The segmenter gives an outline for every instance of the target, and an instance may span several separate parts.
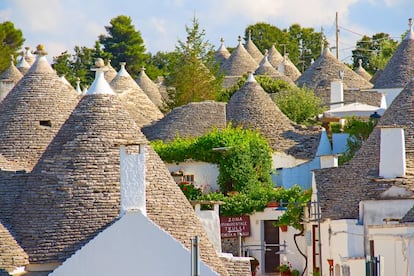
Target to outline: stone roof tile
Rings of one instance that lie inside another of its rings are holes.
[[[159,139],[165,141],[169,141],[173,140],[178,136],[183,138],[192,137],[198,137],[203,135],[215,128],[222,129],[226,127],[226,104],[212,101],[206,101],[202,102],[196,102],[175,108],[162,119],[151,125],[143,127],[142,131],[150,141]]]
[[[363,144],[352,160],[345,164],[337,168],[333,168],[315,171],[315,177],[321,205],[322,217],[324,218],[339,219],[350,218],[354,219],[358,218],[358,212],[359,201],[366,200],[382,199],[381,194],[392,186],[399,186],[414,192],[414,129],[412,125],[412,119],[414,115],[414,110],[411,103],[414,102],[414,80],[411,80],[386,111],[368,138]],[[406,163],[407,177],[391,179],[382,179],[379,175],[380,149],[380,127],[386,127],[388,126],[398,126],[403,128],[405,133]]]
[[[248,38],[246,42],[245,47],[246,51],[250,54],[257,63],[260,63],[263,58],[263,55],[251,39],[251,33],[249,32]]]
[[[163,115],[156,105],[153,103],[140,87],[132,78],[129,74],[125,68],[125,63],[121,63],[121,68],[116,77],[112,80],[110,84],[118,95],[120,97],[121,101],[138,126],[141,127],[149,124],[157,120],[161,119]]]
[[[226,108],[227,117],[227,121],[232,123],[236,126],[240,125],[246,128],[257,129],[268,141],[271,148],[275,151],[283,151],[288,154],[291,154],[298,158],[305,159],[311,159],[315,156],[320,137],[320,131],[307,130],[296,125],[282,113],[270,97],[256,81],[249,76],[249,78],[245,85],[233,94]]]
[[[224,44],[224,40],[225,39],[221,38],[221,44],[220,46],[217,50],[214,55],[215,56],[215,60],[220,64],[224,63],[224,61],[225,61],[229,58],[231,54],[230,53],[227,49]]]
[[[0,152],[4,157],[13,162],[18,162],[30,169],[33,167],[57,132],[73,110],[79,100],[74,89],[62,83],[48,62],[45,56],[38,56],[37,60],[26,74],[8,94],[0,104]]]
[[[152,102],[159,108],[160,108],[164,107],[164,103],[160,90],[159,86],[152,81],[145,72],[145,68],[142,67],[140,72],[136,80],[135,79],[136,82],[139,86],[145,93]]]
[[[301,87],[305,85],[309,88],[318,89],[322,88],[326,89],[330,87],[332,81],[339,78],[339,72],[342,71],[343,73],[343,78],[344,88],[349,89],[367,89],[372,88],[373,85],[371,83],[360,76],[343,63],[337,60],[335,56],[332,54],[328,48],[326,48],[321,56],[297,79],[296,83]]]
[[[28,256],[16,241],[10,232],[0,220],[0,241],[1,239],[0,246],[0,269],[3,269],[10,273],[17,269],[16,268],[24,266],[28,264]]]
[[[389,88],[403,88],[414,76],[414,39],[410,38],[410,34],[412,31],[412,26],[410,26],[410,29],[406,37],[399,45],[383,70],[380,76],[375,80],[374,84],[374,88],[382,89]]]
[[[221,65],[221,69],[226,76],[241,76],[248,72],[253,72],[258,68],[258,64],[245,49],[241,42],[241,38],[239,35],[239,43],[237,47],[233,51],[228,59]]]

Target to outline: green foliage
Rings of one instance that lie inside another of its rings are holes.
[[[186,26],[187,38],[185,42],[179,40],[175,52],[175,58],[171,60],[172,64],[170,73],[166,78],[167,85],[174,88],[169,94],[170,101],[166,103],[169,109],[186,104],[190,102],[195,102],[214,99],[217,92],[221,88],[222,78],[218,73],[219,68],[214,59],[214,49],[212,44],[204,40],[205,30],[200,28],[198,21],[194,16],[191,27]]]
[[[146,63],[146,73],[153,81],[157,76],[162,76],[167,77],[173,69],[173,66],[178,58],[178,54],[175,52],[158,52],[154,55],[150,54],[148,61]]]
[[[367,36],[363,36],[362,39],[357,41],[356,45],[356,49],[352,51],[353,67],[356,68],[359,66],[358,60],[361,59],[362,61],[362,65],[367,72],[373,74],[379,69],[383,69],[391,57],[398,46],[398,42],[393,39],[389,34],[383,33],[377,33],[371,37]]]
[[[274,79],[268,76],[264,75],[259,75],[255,76],[256,80],[262,87],[267,93],[271,94],[286,90],[292,89],[292,87],[286,82],[282,80],[278,79]],[[216,101],[228,102],[233,94],[243,86],[246,82],[248,75],[244,74],[237,82],[236,84],[231,87],[227,89],[223,89],[217,94]]]
[[[101,51],[99,47],[99,43],[96,42],[95,48],[82,47],[76,46],[74,48],[74,53],[75,54],[71,55],[66,51],[62,53],[58,56],[53,58],[53,67],[56,71],[59,76],[64,75],[66,79],[70,82],[72,86],[76,85],[77,78],[81,79],[80,80],[81,86],[89,85],[94,81],[95,73],[91,69],[94,65],[96,58],[100,57],[105,56]]]
[[[301,189],[297,184],[291,188],[286,190],[284,197],[288,199],[283,201],[284,207],[288,208],[275,224],[278,226],[285,225],[289,225],[299,230],[303,230],[303,226],[301,223],[301,219],[303,216],[303,208],[310,202],[311,198],[311,190],[307,190],[303,191]]]
[[[197,199],[204,200],[222,201],[226,204],[220,206],[220,215],[227,216],[233,216],[250,214],[259,211],[263,211],[269,201],[274,201],[287,203],[290,202],[300,202],[300,205],[295,205],[291,203],[287,205],[289,209],[292,205],[293,206],[291,211],[286,212],[283,218],[283,225],[291,225],[294,227],[300,227],[300,219],[299,215],[303,215],[299,209],[299,206],[305,206],[310,199],[310,191],[302,191],[299,186],[296,185],[289,189],[286,189],[282,187],[273,188],[269,187],[258,186],[246,192],[241,192],[229,193],[226,195],[220,192],[216,192],[207,194],[203,194]]]
[[[346,123],[343,131],[350,134],[347,140],[347,150],[340,156],[338,161],[340,166],[345,163],[352,159],[355,154],[360,148],[363,142],[367,139],[377,123],[377,119],[371,119],[367,121],[360,120],[355,117],[350,117],[352,118],[347,118]]]
[[[22,31],[20,29],[16,29],[13,23],[9,21],[4,21],[6,22],[0,23],[0,73],[2,72],[10,66],[11,55],[16,57],[18,54],[18,52],[25,40],[23,37]]]
[[[274,26],[267,23],[260,22],[253,25],[249,25],[245,30],[245,40],[247,40],[250,31],[252,40],[262,53],[267,49],[271,48],[272,44],[274,44],[278,51],[283,55],[285,51],[289,54],[289,58],[295,65],[302,72],[310,66],[312,59],[317,59],[321,53],[321,44],[327,45],[326,38],[322,36],[322,32],[315,32],[313,28],[306,28],[302,27],[298,24],[293,24],[287,29],[282,30]]]
[[[272,151],[267,142],[258,132],[250,130],[229,126],[223,130],[215,130],[201,137],[189,139],[184,139],[178,138],[170,143],[166,144],[161,141],[152,142],[152,145],[163,161],[171,163],[176,162],[181,162],[187,159],[191,159],[213,163],[218,165],[219,169],[219,174],[218,181],[221,191],[225,193],[232,191],[245,192],[251,190],[256,186],[271,187],[272,185],[270,177],[271,167],[271,153]],[[212,150],[215,148],[222,148],[222,151]]]
[[[145,53],[146,49],[140,31],[135,30],[135,28],[130,17],[124,15],[120,15],[110,20],[110,26],[106,26],[107,35],[99,35],[99,43],[104,46],[103,50],[111,55],[111,63],[114,67],[120,69],[119,62],[126,62],[128,67],[128,71],[134,79],[138,76],[139,72],[145,61],[149,59],[147,54]]]
[[[274,99],[275,102],[281,111],[289,118],[293,121],[299,124],[314,124],[316,119],[317,115],[323,112],[322,105],[322,100],[314,94],[313,90],[310,89],[304,86],[305,87],[299,88],[295,87],[288,90],[285,90],[275,94]]]
[[[195,200],[201,196],[202,192],[200,188],[195,187],[192,183],[183,182],[178,184],[180,188],[188,200]]]

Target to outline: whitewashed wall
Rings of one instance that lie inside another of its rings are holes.
[[[178,164],[173,164],[169,163],[165,164],[170,172],[183,171],[187,175],[194,175],[194,185],[200,188],[204,191],[208,192],[209,191],[215,191],[219,189],[217,182],[217,179],[219,174],[217,165],[209,163],[196,161],[185,161],[187,162],[182,162]]]
[[[128,212],[117,221],[102,232],[67,260],[50,275],[55,276],[70,276],[74,275],[81,276],[100,275],[107,276],[120,275],[124,276],[147,275],[164,275],[181,276],[190,274],[190,252],[180,243],[146,217],[140,211],[135,212]],[[200,260],[200,274],[204,276],[218,275]]]
[[[264,227],[263,220],[277,220],[283,213],[283,211],[275,211],[273,206],[272,208],[267,208],[262,212],[256,212],[250,215],[251,231],[251,237],[244,237],[244,246],[252,246],[249,248],[256,249],[248,252],[258,260],[260,264],[264,264],[264,251],[256,250],[260,248],[264,249]],[[298,252],[293,239],[293,234],[299,232],[295,228],[289,227],[287,232],[279,231],[279,239],[281,244],[286,241],[289,254],[281,255],[281,260],[285,255],[292,266],[301,271],[304,267],[304,259]],[[298,237],[297,239],[300,247],[305,251],[305,237]],[[258,275],[262,275],[264,272],[264,265],[260,265],[260,270]]]
[[[195,208],[195,212],[197,216],[201,222],[208,237],[210,241],[218,254],[222,252],[221,243],[220,223],[219,210],[219,204],[214,204],[214,210],[201,210],[201,205],[196,203]]]
[[[369,231],[368,236],[370,240],[374,240],[375,256],[382,256],[382,265],[384,273],[380,275],[405,275],[410,276],[414,275],[414,229],[413,225],[405,224],[387,224],[389,225],[373,226],[369,227]]]

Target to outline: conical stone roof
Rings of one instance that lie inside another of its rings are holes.
[[[382,89],[391,88],[403,88],[414,76],[414,35],[412,23],[412,20],[409,21],[410,28],[404,40],[400,44],[395,51],[393,55],[383,70],[380,76],[375,80],[374,84],[374,88]]]
[[[5,98],[10,91],[17,83],[23,76],[20,72],[15,66],[13,61],[14,57],[12,55],[11,59],[11,63],[9,67],[0,75],[0,102]]]
[[[245,47],[246,51],[250,54],[257,63],[259,63],[262,61],[263,57],[263,55],[251,39],[251,32],[249,32],[248,38],[246,42]]]
[[[285,57],[283,61],[277,67],[279,71],[280,72],[288,77],[293,81],[296,81],[301,75],[301,73],[300,72],[288,57],[286,54]],[[280,71],[279,69],[280,67]]]
[[[32,53],[30,49],[30,47],[26,46],[25,49],[24,54],[24,58],[29,65],[31,66],[35,62],[36,58]]]
[[[414,102],[414,80],[411,80],[395,99],[386,111],[368,138],[363,144],[352,160],[338,168],[326,169],[314,172],[320,200],[323,218],[339,219],[348,218],[357,219],[359,216],[359,202],[363,200],[370,200],[381,199],[381,194],[393,185],[414,192],[414,128],[412,123],[414,118],[414,111],[412,108],[412,102]],[[380,152],[380,127],[400,127],[404,129],[405,135],[406,176],[401,178],[387,179],[379,176]]]
[[[306,133],[306,136],[297,131],[294,124],[283,114],[270,97],[254,79],[252,75],[250,75],[245,85],[232,95],[226,109],[227,117],[227,121],[232,123],[237,126],[240,125],[245,128],[256,129],[268,140],[269,144],[274,151],[283,151],[298,158],[308,159],[313,157],[316,152],[316,148],[319,142],[319,136],[315,132]],[[307,144],[305,147],[305,140],[308,140]],[[311,138],[315,135],[315,138]]]
[[[27,73],[27,72],[30,68],[30,66],[24,58],[25,57],[21,57],[16,65],[17,68],[23,75]]]
[[[203,135],[215,128],[222,129],[226,127],[226,107],[225,103],[210,101],[206,101],[202,102],[195,102],[175,108],[162,119],[151,125],[144,127],[142,130],[146,137],[150,140],[155,140],[172,141],[178,136],[182,138],[194,137],[198,137]]]
[[[323,53],[296,81],[297,85],[301,87],[305,85],[309,88],[316,89],[330,89],[331,81],[339,79],[339,72],[342,71],[343,73],[343,79],[344,87],[347,88],[367,89],[372,88],[373,85],[371,83],[360,76],[343,63],[337,60],[335,56],[334,56],[327,47]]]
[[[273,43],[270,49],[269,48],[268,57],[269,61],[275,68],[279,67],[277,66],[283,62],[283,57],[276,48],[274,44]]]
[[[225,39],[221,38],[221,44],[220,46],[217,50],[214,55],[215,55],[215,59],[219,64],[223,64],[225,60],[226,61],[229,58],[231,54],[230,53],[227,49],[224,44],[224,40]]]
[[[116,77],[111,81],[110,85],[119,96],[124,106],[139,127],[149,124],[163,117],[163,115],[156,105],[155,105],[138,85],[132,78],[129,74],[125,68],[125,63],[121,63],[121,68],[118,73]]]
[[[260,64],[258,69],[255,71],[255,75],[266,75],[273,78],[274,79],[279,79],[284,81],[290,84],[291,85],[295,86],[295,83],[288,77],[280,73],[272,66],[268,60],[268,58],[267,49],[266,52]]]
[[[165,107],[164,106],[164,102],[162,98],[159,86],[152,81],[147,75],[145,72],[145,68],[143,67],[142,67],[140,72],[137,77],[136,82],[139,86],[145,93],[152,102],[159,108]]]
[[[85,95],[50,145],[35,168],[22,195],[12,221],[14,231],[19,242],[28,254],[31,263],[62,262],[118,218],[120,211],[120,168],[119,145],[142,145],[141,151],[145,148],[146,162],[146,180],[147,212],[151,219],[189,249],[189,239],[195,235],[202,237],[200,246],[201,259],[221,275],[228,275],[207,237],[191,206],[170,175],[166,167],[153,150],[147,145],[147,141],[116,95],[95,93]]]
[[[109,83],[115,78],[117,74],[116,70],[112,67],[111,62],[111,60],[108,60],[107,67],[107,69],[109,70],[105,71],[105,78],[108,83]]]
[[[4,157],[13,162],[18,162],[26,167],[30,170],[36,163],[50,142],[73,110],[79,100],[73,88],[63,84],[53,70],[44,55],[40,53],[36,61],[28,72],[8,94],[0,104],[0,152]]]
[[[23,77],[22,73],[18,70],[13,61],[14,57],[12,55],[10,65],[0,76],[0,81],[7,80],[5,81],[10,81],[16,83]]]
[[[355,69],[355,72],[366,80],[369,81],[373,78],[372,77],[362,66],[362,61],[360,58],[358,61],[359,66]]]
[[[226,76],[241,76],[248,72],[254,72],[258,68],[258,64],[245,49],[241,42],[241,38],[239,35],[239,43],[230,56],[226,61],[222,64],[221,69]]]

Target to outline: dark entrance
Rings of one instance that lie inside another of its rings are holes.
[[[273,225],[277,220],[264,220],[264,231],[265,253],[265,273],[272,273],[276,272],[276,268],[280,263],[280,255],[275,253],[280,250],[279,243],[280,245],[279,238],[279,228]]]

